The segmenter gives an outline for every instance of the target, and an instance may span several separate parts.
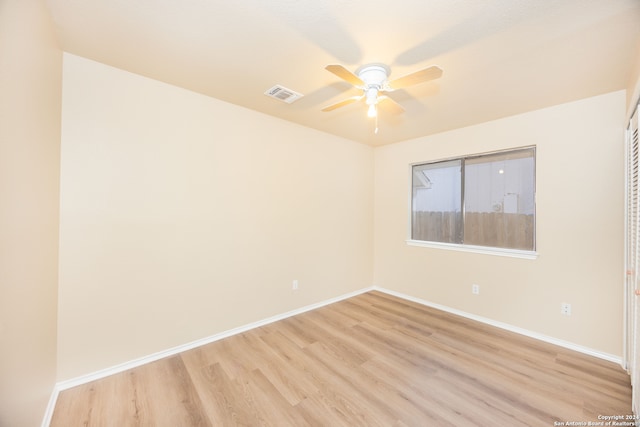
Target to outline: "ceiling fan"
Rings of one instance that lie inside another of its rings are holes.
[[[372,117],[377,117],[377,103],[384,102],[398,113],[405,111],[401,105],[385,94],[389,92],[440,78],[444,72],[437,66],[431,66],[389,81],[390,68],[384,64],[373,63],[361,66],[353,73],[340,64],[328,65],[324,68],[362,91],[362,95],[351,97],[325,107],[321,110],[327,112],[364,99],[368,109],[367,116]]]

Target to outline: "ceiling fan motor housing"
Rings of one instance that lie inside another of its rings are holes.
[[[390,71],[388,67],[382,64],[369,64],[361,67],[356,71],[357,75],[364,83],[364,87],[366,99],[366,104],[369,105],[376,104],[379,91],[384,90],[384,85],[386,84],[388,77]]]
[[[371,87],[371,86],[375,87],[382,88],[384,84],[387,80],[390,73],[390,69],[386,65],[382,64],[369,64],[361,67],[356,71],[357,76],[365,83],[365,88]]]

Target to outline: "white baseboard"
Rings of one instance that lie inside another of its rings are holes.
[[[621,357],[606,353],[573,343],[528,330],[508,324],[448,307],[384,288],[373,286],[373,290],[379,291],[391,295],[410,301],[473,320],[492,326],[552,344],[609,361],[623,365],[623,361]]]
[[[52,419],[53,414],[57,400],[60,391],[55,384],[51,395],[44,415],[43,420],[41,427],[49,427]]]

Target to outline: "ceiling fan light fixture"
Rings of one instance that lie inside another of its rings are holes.
[[[366,102],[367,106],[368,105],[376,104],[378,101],[378,95],[379,89],[376,87],[368,87],[365,92]]]
[[[371,118],[373,118],[377,116],[377,111],[376,104],[374,103],[372,104],[370,104],[368,109],[367,116]]]

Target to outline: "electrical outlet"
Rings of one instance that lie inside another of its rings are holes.
[[[472,293],[476,295],[479,295],[480,291],[480,286],[476,284],[472,284]]]
[[[567,303],[562,303],[561,306],[561,314],[566,316],[570,316],[571,314],[571,304]]]
[[[293,280],[292,287],[292,291],[297,291],[299,287],[299,285],[298,280]]]

